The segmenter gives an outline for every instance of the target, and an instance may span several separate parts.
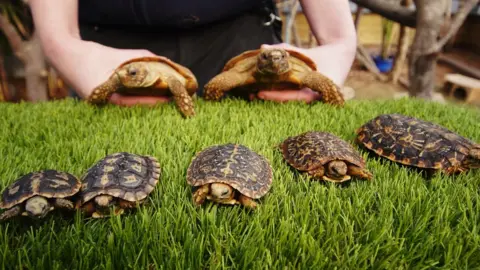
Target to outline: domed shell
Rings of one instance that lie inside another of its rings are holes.
[[[29,172],[28,174],[22,176],[5,189],[2,194],[2,200],[0,203],[0,208],[7,209],[23,202],[34,196],[42,196],[48,198],[66,198],[75,195],[80,190],[81,184],[79,179],[70,173],[51,169]]]
[[[252,198],[257,199],[263,196],[270,190],[272,182],[272,169],[267,159],[243,145],[230,143],[227,144],[211,146],[203,150],[196,155],[192,161],[187,171],[187,182],[192,186],[200,186],[211,183],[224,183],[229,185],[244,195]]]
[[[87,202],[99,195],[106,194],[132,202],[143,200],[151,193],[158,182],[160,178],[161,174],[160,164],[155,157],[149,156],[145,156],[124,152],[120,152],[108,155],[94,164],[85,174],[82,178],[82,187],[80,193],[82,204]]]
[[[349,143],[330,133],[317,131],[308,131],[296,136],[292,136],[284,140],[281,145],[282,153],[285,160],[293,167],[302,171],[308,171],[325,164],[333,160],[340,160],[345,161],[360,167],[365,167],[365,161],[355,149]]]
[[[432,169],[443,169],[459,165],[468,154],[473,142],[439,125],[412,117],[399,114],[384,114],[373,118],[357,129],[357,142],[361,145],[379,155],[396,162],[406,165]]]

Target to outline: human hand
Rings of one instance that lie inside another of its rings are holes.
[[[69,53],[60,64],[60,71],[65,79],[69,84],[78,94],[81,98],[87,98],[97,86],[107,80],[118,66],[129,59],[148,56],[156,56],[148,50],[118,49],[104,46],[100,44],[92,42],[80,40],[73,40],[70,44]],[[113,104],[125,106],[131,106],[137,104],[144,104],[153,105],[160,102],[166,102],[170,101],[170,97],[154,96],[125,96],[114,92],[108,101]]]

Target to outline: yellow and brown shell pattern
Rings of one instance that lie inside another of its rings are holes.
[[[187,182],[192,186],[200,186],[211,183],[224,183],[229,185],[244,195],[252,198],[257,199],[265,195],[270,189],[272,182],[272,169],[266,158],[243,145],[230,143],[227,144],[211,146],[203,150],[196,155],[192,161],[187,171]]]
[[[5,189],[2,194],[2,199],[0,203],[0,208],[7,209],[23,202],[34,196],[42,196],[48,198],[66,198],[75,195],[80,190],[81,184],[79,179],[73,175],[69,173],[51,169],[29,172],[28,174],[22,176]]]
[[[99,195],[105,194],[128,201],[133,202],[140,201],[146,198],[153,190],[159,181],[161,174],[160,164],[155,157],[145,156],[124,152],[120,152],[108,155],[94,164],[85,174],[82,178],[82,187],[80,193],[82,204],[87,202]]]
[[[328,132],[314,131],[309,131],[298,135],[290,137],[284,140],[280,146],[284,159],[293,167],[301,171],[309,171],[334,160],[339,160],[356,165],[363,168],[365,167],[365,161],[355,149],[350,144],[336,136]]]
[[[467,155],[473,142],[439,125],[412,117],[399,114],[382,114],[368,121],[357,130],[357,142],[373,152],[390,160],[406,165],[430,169],[446,169],[459,166]]]

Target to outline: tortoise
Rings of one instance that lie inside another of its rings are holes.
[[[340,183],[351,179],[352,176],[368,180],[372,179],[373,175],[366,167],[365,161],[357,151],[347,142],[329,132],[317,131],[308,131],[298,135],[289,137],[282,142],[280,146],[283,157],[290,166],[302,172],[306,172],[315,179],[329,182]]]
[[[151,95],[172,96],[180,112],[187,117],[194,116],[195,112],[192,97],[198,88],[198,82],[191,70],[163,56],[158,56],[154,57],[143,57],[131,59],[119,65],[109,79],[95,88],[87,99],[87,103],[98,104],[106,103],[112,94],[116,92],[128,95]]]
[[[356,130],[356,140],[358,144],[378,155],[394,162],[413,167],[432,173],[442,171],[448,175],[464,172],[473,168],[480,168],[480,145],[440,125],[417,118],[400,114],[382,114],[368,121]]]
[[[229,143],[225,144],[210,146],[196,154],[188,168],[187,173],[187,183],[196,189],[193,195],[193,200],[195,205],[202,205],[206,199],[220,204],[235,205],[239,204],[251,209],[255,209],[258,205],[254,200],[262,197],[270,190],[272,182],[272,170],[270,165],[266,158],[248,148],[240,144]]]
[[[79,179],[70,173],[51,169],[46,169],[28,173],[20,177],[3,191],[0,206],[1,209],[6,209],[0,216],[0,220],[5,220],[19,215],[26,216],[36,219],[40,219],[45,217],[49,213],[56,208],[70,210],[75,209],[73,199],[80,189],[81,183]]]
[[[100,218],[109,216],[110,214],[117,215],[124,213],[124,209],[129,209],[134,208],[143,203],[149,194],[153,191],[159,180],[161,175],[161,170],[160,165],[155,157],[135,154],[126,152],[118,152],[106,156],[98,161],[91,167],[86,172],[81,179],[82,185],[79,195],[79,199],[76,204],[76,208],[81,210],[88,216],[95,218]]]
[[[221,72],[210,80],[204,87],[204,95],[206,100],[219,100],[225,92],[230,91],[242,93],[253,93],[263,90],[268,90],[273,89],[277,90],[309,88],[319,93],[323,102],[337,106],[343,106],[345,102],[344,98],[338,86],[331,80],[317,71],[317,66],[310,58],[303,54],[293,50],[277,48],[259,49],[246,51],[234,57],[228,61]]]

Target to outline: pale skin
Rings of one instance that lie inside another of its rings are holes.
[[[238,194],[238,199],[239,200],[235,199],[236,191],[229,185],[221,183],[214,183],[208,184],[202,186],[195,191],[193,195],[193,200],[196,205],[200,205],[204,203],[205,199],[207,199],[217,203],[233,205],[240,204],[246,207],[254,209],[258,206],[251,198],[246,196],[242,194]]]
[[[48,60],[60,73],[66,82],[83,98],[88,97],[96,86],[104,82],[120,64],[132,58],[155,55],[148,50],[136,50],[116,49],[92,42],[81,40],[78,25],[78,0],[52,0],[48,1],[30,0],[29,2],[37,32]],[[343,85],[354,59],[356,47],[356,35],[349,7],[348,0],[300,0],[301,4],[314,35],[321,45],[310,49],[303,49],[284,44],[271,45],[275,47],[287,47],[301,52],[314,60],[318,68],[318,71],[328,77],[339,86]],[[261,91],[257,94],[257,98],[281,102],[292,100],[302,100],[308,102],[315,100],[319,97],[318,93],[307,88],[301,90]],[[141,104],[152,105],[161,102],[168,102],[172,99],[168,97],[136,96],[123,96],[115,92],[109,99],[110,103],[126,106]]]

